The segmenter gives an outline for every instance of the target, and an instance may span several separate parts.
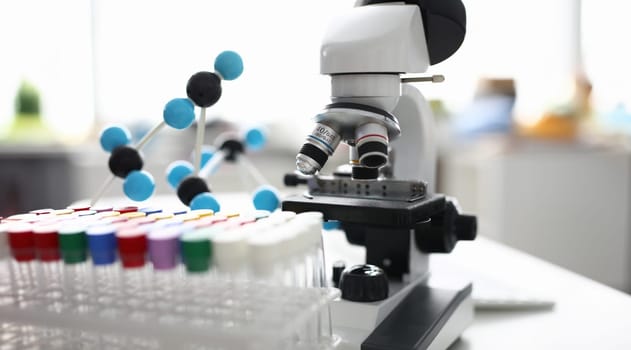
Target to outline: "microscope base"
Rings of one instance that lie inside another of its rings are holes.
[[[441,288],[427,285],[424,281],[409,288],[405,288],[382,302],[374,303],[360,303],[338,300],[332,304],[333,328],[335,334],[342,339],[336,350],[384,350],[388,349],[441,350],[447,349],[473,321],[473,302],[471,298],[471,283],[458,287]],[[377,325],[368,330],[368,323],[376,321]]]

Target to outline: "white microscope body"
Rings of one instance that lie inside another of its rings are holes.
[[[326,220],[339,220],[349,243],[366,246],[366,266],[380,266],[388,280],[389,291],[373,290],[375,281],[365,283],[355,274],[352,287],[341,278],[342,298],[331,305],[333,332],[341,337],[340,349],[446,349],[472,321],[471,285],[467,281],[452,289],[436,288],[429,278],[429,253],[451,251],[458,240],[473,240],[476,234],[476,217],[459,214],[454,204],[443,195],[435,194],[436,156],[433,115],[423,95],[413,86],[404,82],[403,74],[426,72],[429,66],[445,59],[458,49],[464,37],[465,12],[460,0],[410,0],[406,1],[360,0],[354,8],[334,17],[324,36],[320,52],[321,74],[331,75],[331,102],[316,118],[316,126],[296,157],[296,168],[306,179],[285,180],[287,185],[308,184],[310,191],[302,196],[289,197],[283,203],[283,209],[295,211],[322,211]],[[341,141],[349,145],[352,174],[329,177],[318,174]],[[360,268],[343,271],[349,276]],[[435,39],[427,38],[429,27]],[[390,165],[389,173],[379,171]]]
[[[401,73],[424,73],[430,65],[420,8],[415,5],[383,4],[353,8],[335,17],[324,36],[320,57],[322,74],[331,75],[331,98],[334,107],[337,103],[343,107],[328,110],[318,116],[318,126],[313,134],[317,138],[327,141],[329,151],[342,141],[351,145],[351,163],[367,167],[377,168],[386,165],[389,145],[395,149],[396,158],[404,161],[394,162],[394,177],[407,180],[424,179],[433,193],[436,165],[436,153],[433,132],[433,118],[430,108],[421,93],[411,85],[401,83]],[[297,161],[298,169],[305,174],[314,174],[321,168],[316,162],[305,160],[304,154],[299,154]],[[391,114],[394,120],[363,110],[355,110],[348,104],[373,107]],[[370,152],[358,152],[362,146],[371,143],[384,145],[381,149]],[[326,132],[317,132],[322,126]]]

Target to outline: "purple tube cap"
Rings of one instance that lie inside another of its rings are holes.
[[[179,262],[179,239],[181,231],[179,227],[167,227],[150,232],[148,236],[149,252],[149,257],[153,265],[154,269],[161,270],[167,270],[175,268]]]

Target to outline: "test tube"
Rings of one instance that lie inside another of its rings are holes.
[[[157,221],[155,218],[147,217],[141,217],[143,218],[138,218],[130,220],[129,222],[132,223],[136,224],[140,226],[142,225],[146,225],[155,223]]]
[[[30,214],[43,215],[52,213],[55,210],[51,208],[44,208],[42,209],[32,210],[29,212]]]
[[[13,223],[7,228],[8,240],[9,245],[13,259],[10,267],[13,272],[14,290],[14,297],[18,300],[30,295],[35,295],[37,286],[36,258],[32,226],[31,224]]]
[[[160,301],[171,302],[175,288],[180,282],[179,255],[179,245],[180,229],[176,227],[159,228],[148,233],[149,258],[153,264],[152,287],[153,298],[159,306],[165,304]]]
[[[296,213],[295,212],[287,211],[275,211],[268,216],[268,219],[274,221],[274,222],[279,224],[287,222],[296,217]]]
[[[26,213],[24,214],[18,214],[12,215],[2,220],[5,222],[10,223],[31,223],[38,218],[38,215],[33,213]]]
[[[58,232],[58,224],[50,224],[48,225],[41,225],[35,226],[33,230],[34,236],[34,244],[37,258],[40,262],[38,272],[39,280],[42,286],[42,294],[48,299],[60,301],[63,296],[63,266],[60,259]]]
[[[282,284],[284,281],[284,274],[278,263],[278,257],[281,252],[280,248],[282,239],[278,229],[274,228],[249,237],[248,241],[248,247],[250,258],[250,268],[256,279],[263,280],[272,283]]]
[[[92,258],[92,299],[96,304],[105,306],[112,305],[118,300],[118,283],[120,279],[118,268],[116,264],[116,226],[112,225],[99,225],[88,228],[86,232],[89,251]]]
[[[127,213],[133,212],[137,212],[138,211],[138,207],[134,206],[120,206],[122,207],[117,207],[113,209],[115,211],[120,213],[121,215]]]
[[[300,220],[304,223],[306,242],[308,248],[307,259],[313,278],[312,286],[317,287],[326,287],[327,285],[326,272],[323,245],[322,234],[323,214],[320,212],[305,212],[297,215],[295,219]]]
[[[278,229],[282,239],[280,249],[283,255],[279,257],[279,262],[284,274],[285,285],[293,287],[306,287],[306,278],[307,280],[304,262],[304,247],[303,236],[301,233],[302,227],[293,219],[280,225]]]
[[[326,269],[323,245],[322,231],[323,219],[323,214],[320,212],[304,212],[297,215],[296,219],[304,222],[305,229],[303,232],[306,238],[305,242],[307,247],[307,263],[311,265],[310,269],[313,276],[313,287],[318,288],[323,288],[327,287],[328,283],[326,276]],[[307,336],[313,335],[318,344],[323,344],[330,343],[333,335],[330,308],[328,304],[327,307],[320,310],[316,318],[308,323]]]
[[[90,294],[89,275],[89,269],[87,261],[87,243],[85,231],[85,227],[71,223],[60,228],[58,232],[59,245],[60,251],[64,264],[63,272],[64,276],[64,300],[75,310],[80,313],[89,311]]]
[[[170,219],[174,217],[174,214],[166,212],[160,212],[156,213],[148,214],[147,217],[155,219],[157,221]]]
[[[6,270],[6,274],[2,273],[0,275],[8,279],[0,281],[0,295],[4,297],[12,297],[15,290],[15,282],[11,259],[11,252],[9,247],[8,236],[8,224],[0,224],[0,265],[3,270]]]
[[[143,212],[144,213],[148,216],[152,214],[159,213],[163,212],[161,208],[153,207],[144,207],[146,208],[142,208],[138,209],[139,212]]]
[[[285,228],[287,244],[285,242],[287,258],[284,265],[285,273],[289,277],[290,285],[297,287],[309,287],[313,286],[312,281],[312,274],[308,262],[308,244],[305,223],[297,218],[291,220],[283,225]]]
[[[208,272],[210,268],[211,256],[211,247],[210,238],[207,231],[201,230],[193,231],[185,233],[180,237],[183,260],[185,264],[187,272],[195,274]]]
[[[190,211],[190,214],[196,215],[200,218],[209,217],[214,215],[214,211],[210,209],[196,209]]]
[[[147,249],[147,232],[145,228],[139,227],[121,230],[116,233],[119,254],[123,270],[121,274],[121,283],[122,297],[126,305],[134,310],[143,306],[143,299],[146,299],[148,291],[147,271],[144,269],[145,265]]]
[[[180,237],[180,240],[182,257],[187,273],[185,280],[186,288],[192,291],[207,290],[213,288],[212,280],[213,276],[210,272],[212,247],[207,230],[198,230],[185,233]]]
[[[246,261],[248,254],[248,248],[247,239],[250,235],[251,231],[257,229],[254,227],[247,226],[238,228],[231,230],[226,230],[218,232],[210,237],[213,249],[213,265],[217,268],[217,272],[222,276],[228,279],[242,279],[246,278]]]

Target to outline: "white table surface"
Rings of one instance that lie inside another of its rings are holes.
[[[434,275],[456,273],[477,275],[481,273],[494,280],[501,281],[512,287],[522,287],[537,294],[549,297],[555,301],[555,308],[542,310],[500,311],[476,310],[474,323],[466,330],[457,343],[453,344],[450,350],[536,349],[631,349],[631,296],[524,253],[479,236],[475,241],[459,243],[451,254],[434,254],[431,258],[431,270]],[[217,195],[228,210],[246,210],[251,207],[249,195]],[[174,196],[157,197],[145,204],[165,207],[180,206]],[[325,232],[325,245],[340,244],[345,240],[342,231]],[[353,259],[362,257],[362,247],[353,247]],[[117,204],[121,200],[104,199],[101,204]],[[327,257],[329,264],[337,257]]]
[[[479,236],[474,242],[460,242],[451,254],[433,254],[430,258],[430,269],[433,276],[449,274],[473,279],[475,296],[475,281],[499,283],[495,287],[504,287],[508,290],[518,289],[524,293],[549,299],[554,301],[554,307],[541,309],[499,310],[492,311],[476,309],[474,322],[464,333],[459,341],[451,346],[449,350],[537,349],[631,349],[631,296],[524,253]],[[363,247],[341,248],[345,239],[341,231],[325,232],[325,245],[327,249],[327,265],[338,259],[345,260],[347,265],[361,262],[364,252]]]
[[[516,250],[484,238],[479,238],[475,241],[458,245],[452,254],[432,257],[435,265],[447,264],[484,273],[496,279],[546,295],[556,300],[552,310],[510,311],[476,311],[474,323],[462,336],[460,341],[452,346],[449,350],[506,349],[631,349],[631,296]]]

